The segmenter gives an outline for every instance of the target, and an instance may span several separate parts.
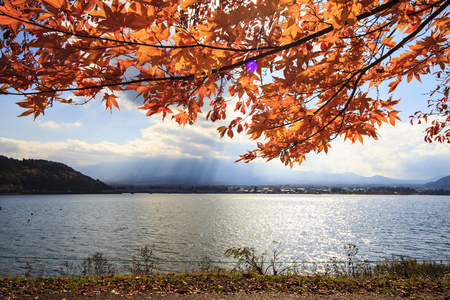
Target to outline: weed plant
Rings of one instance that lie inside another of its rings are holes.
[[[370,264],[366,261],[357,261],[357,255],[359,251],[356,245],[352,244],[344,245],[344,250],[346,253],[347,261],[341,262],[335,257],[331,259],[330,263],[327,264],[325,270],[325,275],[329,276],[340,277],[355,277],[355,278],[373,276],[373,270]]]
[[[417,262],[417,260],[400,256],[392,256],[391,259],[386,259],[383,263],[375,265],[373,271],[374,275],[385,277],[404,278],[440,279],[438,278],[450,279],[450,264],[439,263],[432,261]]]
[[[34,277],[40,278],[44,277],[44,275],[48,270],[41,264],[36,267],[34,266],[33,265],[31,261],[25,260],[26,266],[25,277],[32,277],[33,272],[35,274]]]
[[[103,258],[103,253],[101,252],[97,252],[91,257],[89,257],[82,262],[81,265],[82,270],[81,272],[83,276],[92,275],[112,275],[116,273],[116,269],[111,263],[110,264],[106,258]]]
[[[413,278],[430,279],[434,280],[439,279],[450,280],[450,263],[428,261],[422,262],[401,256],[393,256],[380,263],[372,265],[365,261],[357,261],[357,255],[359,251],[356,245],[351,244],[344,246],[346,261],[340,261],[335,257],[325,264],[325,269],[319,269],[318,265],[314,263],[310,265],[299,263],[289,265],[281,261],[283,250],[278,242],[273,242],[271,248],[265,252],[259,253],[256,249],[247,247],[232,247],[225,251],[224,256],[237,260],[236,265],[230,269],[222,268],[205,256],[190,273],[190,275],[200,274],[211,274],[243,277],[252,275],[283,277],[288,276],[308,276],[328,278]],[[105,258],[102,252],[96,252],[93,256],[85,259],[78,265],[72,262],[66,262],[59,270],[62,277],[118,275],[117,268]],[[164,261],[160,261],[154,252],[154,245],[147,245],[137,250],[138,256],[134,256],[131,265],[127,270],[132,276],[143,276],[153,274],[161,274],[161,269],[157,266]],[[42,278],[45,272],[44,268],[39,264],[36,269],[31,262],[26,261],[26,268],[25,277],[35,277]]]
[[[281,248],[281,244],[274,241],[270,250],[259,254],[254,248],[244,247],[239,248],[235,247],[230,248],[224,252],[225,257],[229,258],[231,257],[238,260],[236,266],[232,271],[243,272],[254,272],[260,275],[282,275],[294,270],[298,266],[296,265],[289,266],[279,260],[284,249]]]
[[[154,254],[155,245],[146,245],[138,249],[139,258],[133,257],[132,265],[130,269],[131,274],[136,275],[140,274],[145,275],[154,274],[157,270],[157,264],[158,258]]]

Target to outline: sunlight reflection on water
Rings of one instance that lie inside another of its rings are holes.
[[[230,247],[254,247],[261,252],[268,249],[273,241],[281,242],[283,249],[283,260],[326,261],[333,257],[344,258],[343,245],[354,244],[360,249],[358,259],[381,260],[394,254],[407,256],[419,259],[450,259],[450,196],[368,196],[320,195],[164,194],[124,194],[120,195],[70,195],[0,196],[0,256],[16,256],[84,259],[98,251],[103,252],[108,259],[123,259],[130,260],[137,255],[136,249],[147,244],[155,244],[155,253],[160,259],[175,260],[201,260],[206,256],[213,260],[224,260],[223,252]],[[15,274],[23,271],[23,262],[0,258],[0,274]]]

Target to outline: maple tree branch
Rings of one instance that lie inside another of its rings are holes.
[[[330,26],[326,28],[302,38],[296,41],[286,45],[282,46],[277,46],[273,49],[250,58],[236,63],[228,66],[223,67],[213,71],[213,73],[217,73],[227,71],[247,64],[251,60],[257,60],[280,52],[286,50],[299,46],[305,43],[315,39],[328,33],[334,30],[334,26]],[[386,3],[374,9],[369,12],[358,15],[357,18],[358,21],[381,12],[390,8],[396,5],[400,0],[394,0]],[[260,50],[264,48],[259,48],[254,50]]]
[[[119,40],[111,38],[91,35],[72,31],[68,31],[47,26],[34,22],[30,20],[26,20],[13,16],[1,12],[0,16],[5,16],[20,22],[38,27],[49,31],[63,34],[68,35],[79,38],[94,39],[100,40],[132,46],[141,46],[162,49],[176,49],[199,48],[207,48],[215,50],[229,51],[236,52],[249,52],[267,49],[271,49],[274,47],[260,47],[247,49],[241,48],[222,47],[218,46],[209,45],[201,44],[194,39],[196,43],[195,45],[178,45],[174,46],[168,45],[155,45],[144,43],[123,40]]]
[[[327,101],[327,102],[320,106],[313,114],[316,115],[325,107],[330,104],[333,99],[340,93],[355,76],[359,74],[357,81],[358,83],[360,80],[362,75],[366,73],[367,71],[380,63],[402,47],[422,30],[428,24],[433,20],[450,4],[450,0],[448,0],[441,7],[432,14],[423,22],[411,33],[407,36],[389,51],[373,62],[367,66],[353,73],[351,77],[345,80],[342,80],[339,84],[345,82]],[[288,123],[267,128],[270,130],[291,125],[302,120],[303,118],[298,119]],[[325,125],[328,126],[329,124]]]
[[[0,58],[0,93],[14,92],[25,97],[17,104],[26,111],[19,116],[39,115],[54,102],[72,103],[71,96],[87,98],[106,92],[103,98],[107,108],[117,107],[115,91],[135,90],[138,99],[142,97],[147,115],[162,114],[163,120],[169,112],[179,125],[193,124],[209,99],[211,109],[205,117],[212,121],[226,119],[228,101],[236,105],[234,111],[240,113],[229,124],[218,128],[220,136],[243,132],[256,142],[256,148],[240,158],[248,162],[257,157],[270,159],[278,158],[287,165],[303,161],[310,152],[327,152],[331,142],[337,138],[354,142],[369,138],[377,139],[379,128],[385,123],[395,125],[399,112],[394,108],[400,100],[393,100],[392,94],[402,80],[423,80],[439,68],[448,75],[450,44],[447,33],[449,19],[450,0],[386,0],[382,1],[302,0],[222,0],[216,1],[196,0],[166,1],[164,7],[158,4],[160,0],[130,2],[125,0],[91,2],[87,1],[57,0],[11,1],[0,7],[0,22],[4,40],[0,42],[3,54]],[[434,114],[431,125],[426,130],[425,141],[450,141],[450,119],[448,106],[449,76],[430,96],[429,101],[441,98],[440,102],[429,102],[432,111],[415,116],[421,121]],[[226,83],[230,97],[226,100],[221,97]],[[257,72],[245,65],[257,60]],[[389,89],[386,100],[380,94],[383,86]]]
[[[366,67],[360,70],[360,72],[365,72],[377,65],[389,57],[395,52],[401,48],[408,42],[411,40],[419,33],[441,13],[450,5],[450,0],[446,0],[444,4],[441,6],[433,13],[423,22],[412,32],[404,38],[397,44],[385,54]]]
[[[409,14],[410,15],[414,15],[419,14],[427,10],[431,9],[436,6],[437,6],[441,3],[445,1],[446,0],[440,0],[431,4],[428,4],[427,2],[428,7],[421,10],[415,11]]]
[[[334,30],[333,25],[302,38],[287,45],[274,47],[273,49],[268,51],[230,65],[215,69],[212,70],[212,74],[228,71],[244,65],[251,60],[257,60],[301,45],[312,40],[313,40]],[[101,85],[81,87],[71,87],[60,89],[54,89],[53,92],[77,91],[95,88],[99,88],[117,86],[133,84],[143,82],[181,81],[192,80],[197,77],[193,74],[180,76],[172,76],[160,78],[144,78],[122,82],[113,83]],[[356,19],[360,20],[384,11],[396,5],[400,0],[392,0],[373,9],[369,12],[358,15]],[[30,95],[42,93],[43,92],[32,92],[28,93],[10,93],[17,95]],[[255,50],[263,50],[268,47],[263,47],[259,48],[242,50],[247,52]],[[199,45],[189,45],[187,46],[179,46],[186,48],[199,47]],[[34,25],[34,22],[19,20],[19,21]],[[88,35],[80,35],[79,37],[96,38]],[[40,24],[35,25],[52,30],[54,28],[48,28]],[[104,40],[115,42],[122,42],[112,39],[106,39]],[[62,31],[59,32],[73,35],[73,33]],[[163,46],[166,48],[177,48],[174,46]],[[150,46],[152,45],[143,44],[143,46]],[[123,43],[133,43],[129,42],[123,41]],[[222,50],[229,49],[230,48],[226,48]],[[11,18],[18,19],[13,17]]]
[[[303,139],[299,141],[295,141],[287,148],[291,148],[298,144],[302,143],[312,138],[318,134],[323,131],[329,126],[340,116],[345,113],[345,112],[348,108],[356,93],[357,87],[364,74],[365,73],[361,72],[353,85],[353,90],[345,105],[343,109],[339,111],[339,113],[334,116],[334,117],[318,130],[314,133]]]
[[[410,40],[420,32],[424,29],[424,27],[440,14],[450,4],[450,0],[447,0],[442,6],[433,13],[423,22],[411,33],[384,55],[368,66],[353,74],[355,75],[359,73],[359,75],[354,84],[352,93],[346,103],[343,109],[328,122],[318,130],[314,133],[307,137],[299,141],[295,141],[290,145],[286,148],[291,148],[298,144],[302,143],[312,138],[318,134],[323,131],[337,119],[341,115],[347,110],[351,102],[354,97],[356,92],[356,88],[363,75],[371,68],[377,65],[382,61],[391,55],[396,51],[402,47]],[[315,112],[316,113],[330,102],[329,100]],[[349,82],[353,76],[346,81]],[[346,86],[344,84],[340,91]]]
[[[249,60],[257,60],[280,52],[286,50],[296,47],[308,42],[333,31],[334,28],[331,24],[330,26],[307,36],[289,44],[282,46],[278,46],[273,49],[250,58],[234,64],[220,68],[217,72],[227,71],[246,64]],[[358,21],[381,12],[390,8],[396,5],[400,0],[394,0],[386,3],[374,9],[369,12],[358,15],[357,18]]]
[[[427,65],[428,61],[433,58],[434,55],[439,53],[444,52],[450,48],[450,46],[445,46],[447,47],[442,47],[440,50],[435,52],[435,53],[428,55],[416,63],[411,65],[409,68],[404,71],[403,71],[401,75],[403,76],[414,70],[418,69],[421,65]]]
[[[333,25],[302,38],[289,44],[282,46],[278,46],[271,50],[227,66],[212,70],[212,74],[228,71],[244,65],[251,60],[257,60],[301,45],[312,40],[313,40],[334,30]],[[188,75],[180,76],[171,76],[160,78],[144,78],[122,82],[111,83],[93,86],[67,88],[59,89],[53,89],[54,92],[76,91],[97,88],[109,87],[125,85],[143,82],[183,81],[196,79],[196,77],[193,73]],[[450,0],[448,0],[440,7],[424,22],[418,26],[416,30],[411,33],[384,55],[366,67],[358,71],[364,73],[371,68],[375,66],[391,55],[417,34],[450,4]],[[400,0],[393,0],[373,9],[369,12],[358,15],[356,19],[360,20],[376,14],[395,6]],[[22,93],[9,93],[7,94],[24,95],[30,95],[43,93],[41,91],[40,92]],[[198,45],[192,45],[190,46],[179,46],[182,47],[198,47]],[[163,46],[168,48],[176,46]],[[62,31],[62,33],[73,34],[66,32]],[[90,38],[94,38],[90,36],[84,36]],[[124,43],[132,43],[130,42],[124,41]],[[256,50],[261,50],[264,48],[259,48]],[[29,22],[27,23],[34,24],[33,22]],[[253,49],[245,50],[246,51],[250,51]],[[114,42],[116,40],[110,39]],[[146,46],[151,46],[149,45],[143,44]]]
[[[343,80],[338,83],[327,89],[328,90],[334,87],[341,85],[337,91],[322,105],[313,113],[313,116],[317,115],[320,111],[330,104],[332,100],[336,98],[347,86],[355,76],[359,74],[359,70],[358,72],[354,72],[348,79]],[[303,120],[304,118],[302,117],[287,123],[279,125],[273,126],[266,128],[269,130],[288,126],[292,125]]]
[[[184,97],[184,100],[182,101],[186,102],[188,99],[192,97],[195,92],[200,89],[200,88],[204,83],[206,81],[207,77],[203,77],[200,83],[198,83],[195,89],[191,91],[191,92],[188,96]]]
[[[375,29],[373,29],[370,31],[365,32],[362,34],[358,34],[351,36],[344,36],[341,38],[345,39],[358,38],[364,37],[373,33],[380,32],[378,33],[382,33],[384,28],[389,28],[387,27],[391,26],[392,21],[388,23],[387,23],[384,25]],[[373,26],[369,26],[368,28],[372,27]]]

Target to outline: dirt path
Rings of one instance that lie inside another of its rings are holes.
[[[152,299],[175,300],[187,299],[188,300],[230,300],[234,299],[241,300],[264,300],[268,299],[287,300],[311,300],[315,299],[324,300],[340,299],[357,300],[380,300],[421,299],[439,299],[450,300],[450,297],[440,296],[422,296],[416,295],[404,297],[397,296],[383,295],[355,294],[344,294],[320,295],[302,295],[287,293],[253,293],[249,294],[243,293],[219,294],[215,293],[193,294],[162,293],[158,294],[123,295],[111,293],[102,293],[94,295],[81,295],[71,292],[69,293],[47,294],[40,294],[20,297],[12,299],[25,300],[97,300],[119,300],[128,299],[137,300]]]

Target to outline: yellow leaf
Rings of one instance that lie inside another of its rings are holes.
[[[394,39],[394,36],[391,37],[387,38],[385,38],[383,39],[382,44],[390,48],[391,48],[395,47],[396,43],[393,39]]]
[[[350,12],[348,16],[347,15],[346,23],[351,26],[353,26],[357,24],[358,22],[356,15],[354,13]]]
[[[151,47],[141,46],[138,51],[137,54],[138,65],[143,65],[155,58],[155,56],[159,55],[160,51],[158,48]]]
[[[389,92],[390,93],[391,93],[396,89],[398,85],[401,81],[399,80],[395,80],[397,81],[394,81],[390,83],[389,84],[388,86],[390,87]]]
[[[46,13],[44,14],[39,15],[39,16],[36,20],[36,22],[40,22],[46,19],[48,19],[52,17],[54,17],[54,15]]]
[[[422,83],[421,78],[420,80],[420,75],[418,73],[414,73],[414,77],[420,82]]]
[[[181,9],[184,11],[186,11],[188,7],[198,2],[198,0],[184,0],[180,5]]]
[[[116,96],[112,94],[105,94],[104,99],[105,102],[106,100],[106,109],[110,108],[111,114],[112,112],[112,110],[113,106],[117,107],[119,110],[119,106],[116,100],[117,96]]]
[[[0,24],[5,25],[9,25],[15,20],[7,16],[1,15],[0,16]]]
[[[410,83],[413,78],[413,74],[411,71],[407,76],[407,82]]]
[[[18,117],[22,117],[27,116],[33,113],[35,113],[35,110],[34,109],[30,109],[26,111],[19,115]]]
[[[178,109],[179,113],[173,116],[173,117],[179,125],[184,127],[186,124],[189,118],[188,114],[183,111]]]

